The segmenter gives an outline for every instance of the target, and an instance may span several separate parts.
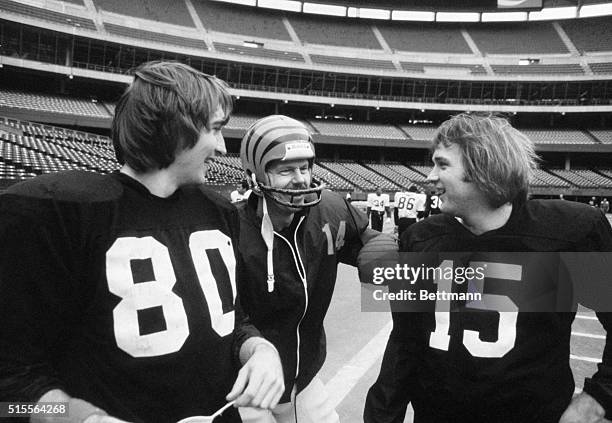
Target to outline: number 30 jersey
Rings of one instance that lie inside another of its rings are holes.
[[[211,414],[223,405],[237,373],[236,351],[243,339],[258,332],[252,327],[240,325],[243,317],[235,302],[237,265],[235,253],[238,225],[237,215],[233,207],[213,194],[194,188],[179,190],[166,199],[153,196],[144,186],[124,174],[100,175],[87,172],[69,172],[39,177],[12,187],[0,197],[0,322],[0,396],[3,401],[35,401],[48,390],[57,388],[100,407],[115,417],[134,422],[175,422],[187,416]],[[226,421],[240,421],[233,409],[224,414]],[[236,321],[240,327],[240,332],[234,332]]]
[[[437,301],[435,313],[394,313],[393,341],[400,345],[400,356],[394,358],[404,371],[406,389],[415,408],[415,422],[557,422],[572,398],[574,383],[569,363],[571,326],[575,313],[535,312],[516,312],[466,308],[461,312],[451,312]],[[410,227],[402,237],[400,250],[410,252],[499,252],[612,251],[612,229],[601,213],[581,204],[557,201],[530,200],[523,204],[515,204],[511,217],[505,226],[478,236],[473,234],[454,218],[444,214],[427,219]],[[608,336],[603,361],[594,377],[586,380],[584,390],[598,400],[609,414],[612,410],[612,350]],[[494,276],[484,280],[484,292],[492,293],[498,303],[521,282],[519,276],[510,281]],[[612,329],[611,313],[598,313],[598,318],[608,332]],[[508,268],[516,268],[516,264],[508,264]],[[466,288],[452,287],[453,291]],[[504,263],[493,263],[498,267]]]

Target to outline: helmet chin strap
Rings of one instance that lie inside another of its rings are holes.
[[[317,180],[313,177],[310,188],[300,189],[275,188],[257,181],[255,174],[251,174],[250,178],[252,182],[253,192],[261,196],[272,200],[277,204],[286,207],[294,209],[297,211],[314,206],[320,202],[322,190],[326,188],[325,184]],[[292,202],[294,197],[311,195],[315,193],[315,200],[301,204],[295,204]],[[287,201],[274,194],[290,196],[290,201]]]

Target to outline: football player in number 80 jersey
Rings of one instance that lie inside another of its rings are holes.
[[[475,309],[466,303],[463,311],[451,313],[436,302],[435,312],[393,312],[394,325],[385,353],[379,377],[368,393],[364,414],[365,423],[403,422],[407,404],[411,402],[415,412],[414,422],[439,423],[454,422],[549,423],[600,422],[609,421],[612,413],[612,355],[609,338],[612,321],[609,312],[598,312],[597,316],[608,334],[602,360],[597,373],[585,381],[583,392],[573,399],[574,382],[569,364],[569,346],[571,326],[575,313],[521,311],[511,299],[521,287],[522,278],[533,270],[542,270],[543,262],[525,260],[532,268],[500,260],[511,257],[510,252],[520,252],[531,259],[543,252],[612,252],[612,229],[600,211],[581,204],[555,200],[527,200],[529,178],[536,165],[533,143],[501,117],[476,114],[460,114],[443,123],[434,137],[432,149],[434,167],[427,181],[435,185],[442,213],[412,225],[400,239],[400,252],[461,252],[464,257],[493,255],[497,256],[492,270],[504,268],[478,286],[495,299]],[[560,265],[556,265],[551,272],[544,273],[555,289],[562,289]],[[597,286],[594,280],[585,280],[582,290],[591,291]],[[470,285],[450,284],[452,290],[469,289]],[[507,303],[504,311],[494,306]],[[435,280],[439,290],[443,280]],[[611,299],[603,299],[608,307]]]
[[[112,136],[121,171],[108,175],[79,171],[46,175],[10,187],[0,198],[0,361],[0,401],[68,402],[70,422],[149,422],[174,423],[186,417],[212,414],[233,399],[239,405],[274,407],[284,390],[279,354],[246,319],[237,300],[236,282],[243,277],[242,265],[235,252],[238,242],[236,211],[226,199],[189,185],[202,184],[213,157],[226,153],[221,129],[229,119],[233,103],[224,82],[179,63],[151,62],[136,68],[133,82],[118,102],[112,126]],[[236,409],[227,410],[218,421],[241,422]],[[52,416],[39,416],[46,422],[53,422]]]

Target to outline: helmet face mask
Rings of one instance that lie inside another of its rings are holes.
[[[308,130],[301,122],[282,115],[272,115],[257,121],[248,129],[242,140],[240,153],[242,164],[254,193],[272,200],[276,203],[289,209],[293,212],[316,205],[320,200],[324,186],[312,176],[315,155],[314,146]],[[311,179],[309,188],[296,189],[272,187],[267,171],[272,162],[288,162],[298,160],[308,160]],[[306,201],[299,204],[293,204],[294,197],[304,196]]]

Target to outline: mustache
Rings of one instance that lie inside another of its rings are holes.
[[[306,189],[310,187],[305,183],[291,183],[292,182],[289,183],[282,188],[285,189],[294,189],[292,190]]]

